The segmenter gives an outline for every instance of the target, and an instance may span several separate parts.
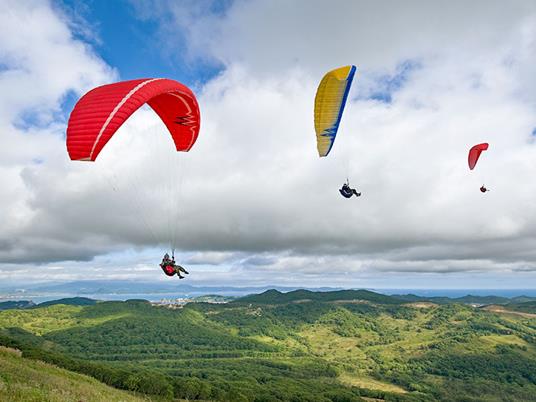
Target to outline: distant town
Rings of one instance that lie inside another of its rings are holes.
[[[150,302],[153,306],[157,306],[166,307],[172,309],[176,309],[181,308],[185,305],[189,303],[201,303],[222,304],[227,303],[235,299],[235,297],[224,296],[218,295],[203,295],[205,296],[191,297],[163,298],[157,301]]]

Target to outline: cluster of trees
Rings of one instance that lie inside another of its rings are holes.
[[[524,302],[516,303],[512,303],[507,305],[506,307],[513,310],[527,313],[536,314],[536,300]]]

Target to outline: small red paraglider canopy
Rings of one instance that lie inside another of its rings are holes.
[[[488,149],[489,144],[487,143],[483,143],[473,146],[470,150],[468,156],[468,161],[469,167],[472,171],[473,170],[482,152]]]
[[[70,116],[67,129],[67,149],[71,160],[95,161],[101,150],[124,122],[138,109],[146,103],[157,113],[168,129],[173,139],[177,151],[189,151],[196,141],[200,127],[200,114],[198,104],[194,95],[190,89],[176,81],[163,78],[150,78],[119,82],[98,87],[85,94],[76,104]]]

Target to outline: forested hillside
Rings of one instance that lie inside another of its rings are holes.
[[[399,299],[366,291],[318,292],[298,291],[286,293],[270,291],[224,304],[192,303],[176,310],[153,306],[145,301],[103,302],[88,306],[54,305],[35,309],[11,310],[0,312],[0,343],[23,351],[24,356],[49,362],[65,368],[90,375],[114,387],[157,396],[165,400],[176,398],[237,401],[358,401],[364,398],[392,401],[498,401],[502,400],[525,401],[536,400],[536,318],[524,313],[516,314],[490,311],[461,304],[408,303]]]

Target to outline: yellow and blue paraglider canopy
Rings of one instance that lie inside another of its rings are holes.
[[[344,108],[356,69],[357,68],[352,65],[335,69],[327,73],[320,82],[315,99],[315,108],[314,113],[315,129],[317,137],[317,146],[320,157],[327,156],[332,148],[339,126]]]

